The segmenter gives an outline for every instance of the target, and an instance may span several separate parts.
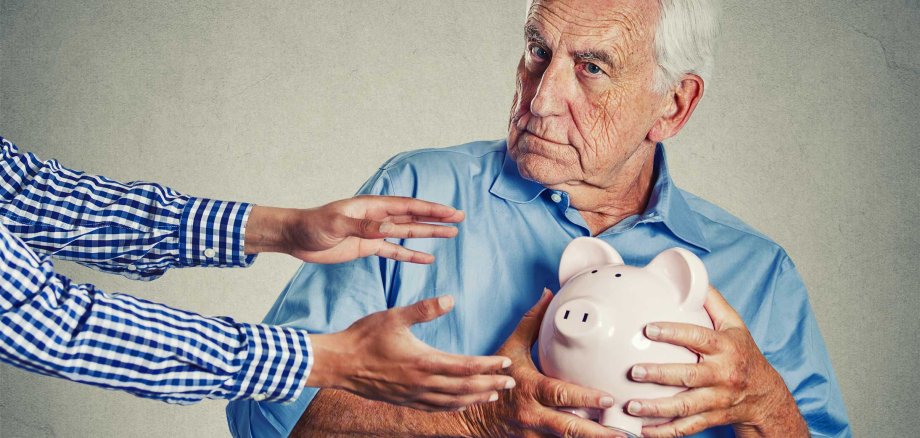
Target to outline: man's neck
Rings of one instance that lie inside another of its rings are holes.
[[[580,212],[593,236],[596,236],[630,216],[642,213],[645,209],[654,183],[654,165],[656,146],[653,144],[648,147],[642,147],[617,170],[611,180],[596,184],[583,183],[575,184],[563,184],[549,188],[566,191],[569,195],[570,205]]]

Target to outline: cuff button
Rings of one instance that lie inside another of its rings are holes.
[[[216,255],[216,251],[212,248],[208,248],[203,251],[203,253],[204,257],[210,259],[214,258]]]

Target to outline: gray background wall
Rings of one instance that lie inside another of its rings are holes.
[[[399,151],[504,136],[513,72],[522,48],[523,0],[380,1],[368,2],[279,1],[257,4],[248,1],[192,2],[157,0],[87,1],[1,1],[0,10],[0,134],[43,157],[55,157],[70,166],[124,180],[151,179],[193,194],[286,206],[310,206],[350,195],[381,162]],[[715,78],[689,127],[669,144],[676,180],[686,188],[725,207],[786,246],[807,282],[858,436],[916,436],[920,401],[918,287],[920,197],[918,190],[920,119],[920,5],[917,0],[835,0],[750,2],[731,0],[725,2],[724,31]],[[222,401],[176,407],[36,376],[0,365],[0,437],[135,437],[226,436]],[[249,270],[179,270],[154,283],[136,283],[60,262],[61,270],[77,279],[197,311],[259,321],[299,263],[268,254]]]

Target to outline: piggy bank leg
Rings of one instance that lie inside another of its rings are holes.
[[[600,416],[599,423],[606,427],[625,433],[630,437],[636,438],[640,436],[643,424],[643,419],[625,414],[623,406],[615,406],[603,411]]]

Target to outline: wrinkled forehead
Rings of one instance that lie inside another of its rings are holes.
[[[652,0],[529,0],[525,28],[529,33],[536,29],[545,39],[568,44],[586,44],[608,42],[618,46],[634,46],[650,44],[653,40],[654,31],[658,18],[658,1]]]

